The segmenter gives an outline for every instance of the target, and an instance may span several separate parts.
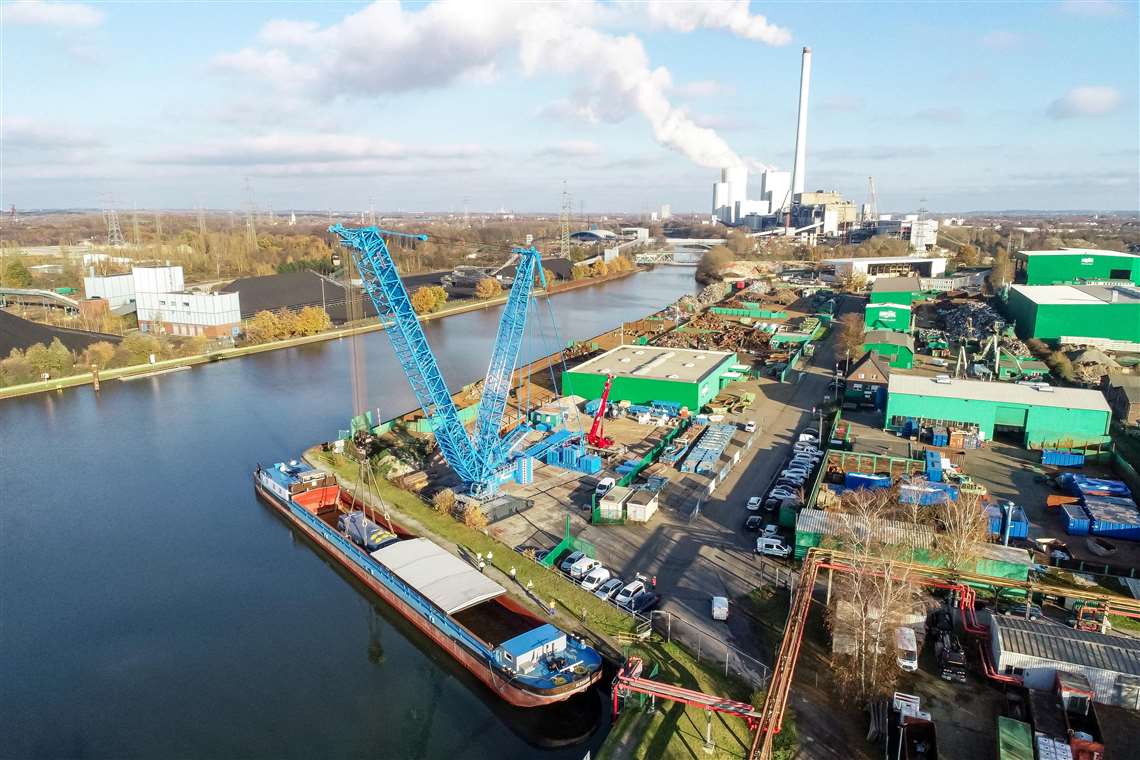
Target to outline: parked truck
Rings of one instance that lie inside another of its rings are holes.
[[[935,640],[934,649],[939,668],[940,676],[943,680],[961,683],[965,683],[967,679],[965,651],[957,637],[948,631],[941,631]]]

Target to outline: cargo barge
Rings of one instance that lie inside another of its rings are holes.
[[[257,494],[505,701],[517,707],[537,707],[556,703],[589,689],[602,675],[602,658],[594,648],[546,622],[510,598],[501,585],[427,539],[417,537],[393,523],[378,525],[353,508],[352,500],[343,493],[334,476],[295,461],[257,468],[253,476]]]

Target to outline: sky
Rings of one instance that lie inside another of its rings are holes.
[[[240,208],[249,201],[276,210],[480,211],[557,212],[564,184],[577,212],[644,212],[669,203],[675,212],[708,212],[720,165],[792,169],[802,46],[813,50],[806,170],[808,189],[835,189],[862,203],[874,176],[880,210],[944,212],[1013,209],[1140,209],[1140,4],[1133,2],[906,3],[610,2],[515,3],[451,0],[422,3],[291,2],[96,3],[1,0],[0,5],[0,204],[4,208]]]

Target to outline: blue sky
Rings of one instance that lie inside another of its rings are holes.
[[[675,211],[708,211],[717,166],[732,161],[791,168],[801,46],[812,46],[814,58],[808,132],[807,185],[865,200],[868,175],[876,178],[880,209],[954,211],[993,209],[1137,209],[1140,205],[1140,44],[1136,2],[871,4],[706,2],[516,4],[463,2],[371,6],[365,3],[57,3],[4,1],[0,28],[1,204],[18,208],[100,206],[109,195],[119,207],[232,208],[244,203],[247,176],[257,203],[276,209],[397,210],[557,210],[562,181],[587,212],[643,211],[669,202]]]

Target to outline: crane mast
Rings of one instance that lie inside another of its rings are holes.
[[[522,341],[535,274],[545,285],[540,253],[534,247],[513,249],[520,259],[500,324],[485,381],[473,441],[466,430],[388,248],[386,238],[397,237],[417,241],[427,240],[427,236],[379,229],[375,226],[351,228],[338,224],[329,228],[349,250],[366,292],[376,308],[379,318],[391,324],[385,331],[446,461],[473,495],[486,495],[494,491],[509,455],[498,436]]]

